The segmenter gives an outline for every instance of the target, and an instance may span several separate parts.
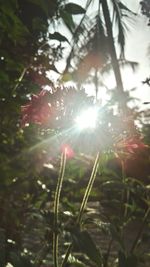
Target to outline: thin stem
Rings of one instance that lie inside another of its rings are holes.
[[[93,184],[95,180],[99,164],[99,153],[98,151],[95,161],[90,178],[87,186],[86,189],[82,202],[80,208],[76,223],[76,225],[80,225],[81,221],[85,208],[87,204],[88,199],[90,195],[91,189],[92,191]],[[65,257],[62,263],[61,267],[65,267],[68,260],[68,258],[70,254],[73,244],[71,243],[68,247],[66,252]]]
[[[111,248],[113,241],[113,239],[111,239],[109,243],[106,255],[103,267],[108,267],[108,261],[110,254]]]
[[[70,243],[70,244],[67,249],[65,256],[62,263],[61,267],[65,267],[68,260],[69,256],[71,252],[72,246],[73,248],[73,243]]]
[[[92,172],[87,186],[82,202],[80,208],[79,214],[77,220],[77,224],[80,224],[81,222],[82,216],[84,211],[87,204],[88,199],[95,180],[99,164],[99,152],[96,157]]]
[[[23,79],[26,72],[28,68],[26,68],[28,67],[24,68],[20,76],[16,85],[15,85],[13,89],[13,94],[15,92],[22,80]]]
[[[53,243],[53,253],[54,267],[58,267],[58,216],[59,204],[60,196],[62,185],[62,184],[64,177],[65,170],[66,164],[66,149],[64,153],[62,153],[61,160],[59,175],[56,189],[54,203],[54,226]]]
[[[127,189],[126,194],[126,203],[124,211],[124,218],[127,218],[128,210],[128,205],[130,196],[130,192],[129,189]]]

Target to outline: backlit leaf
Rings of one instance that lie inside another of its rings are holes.
[[[79,5],[73,3],[69,3],[65,5],[65,9],[67,12],[72,14],[73,15],[80,14],[84,14],[85,13],[85,9]]]

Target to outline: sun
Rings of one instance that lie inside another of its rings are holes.
[[[97,117],[98,113],[96,108],[89,108],[86,110],[81,112],[81,114],[77,116],[75,120],[77,128],[80,130],[86,129],[89,128],[95,128],[96,126],[97,121]]]

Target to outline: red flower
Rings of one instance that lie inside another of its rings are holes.
[[[38,95],[32,95],[30,102],[26,105],[21,107],[21,111],[22,115],[21,124],[23,128],[27,123],[29,123],[44,124],[45,124],[48,122],[52,115],[52,108],[50,104],[47,100],[46,97],[47,92],[46,90],[42,90]]]
[[[71,149],[70,145],[66,144],[62,144],[61,147],[61,152],[67,155],[66,156],[67,159],[72,159],[70,158],[74,157],[74,152],[72,148]]]
[[[123,150],[124,152],[135,153],[137,149],[142,149],[146,147],[149,147],[143,143],[140,139],[126,139],[122,141],[115,145],[116,148],[119,149]]]

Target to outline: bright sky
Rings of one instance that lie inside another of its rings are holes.
[[[126,44],[126,53],[127,59],[134,60],[132,61],[137,61],[139,64],[139,69],[137,73],[133,75],[132,79],[130,81],[128,74],[125,76],[124,83],[128,83],[130,87],[130,83],[138,87],[136,91],[135,91],[133,95],[141,99],[141,102],[148,101],[150,101],[150,87],[146,85],[142,86],[141,85],[141,81],[146,79],[144,78],[149,77],[150,77],[150,25],[148,28],[147,23],[148,21],[146,17],[141,14],[139,2],[141,2],[137,0],[133,0],[127,1],[124,0],[132,10],[138,13],[138,17],[136,18],[136,22],[134,27],[130,31],[128,40]]]

